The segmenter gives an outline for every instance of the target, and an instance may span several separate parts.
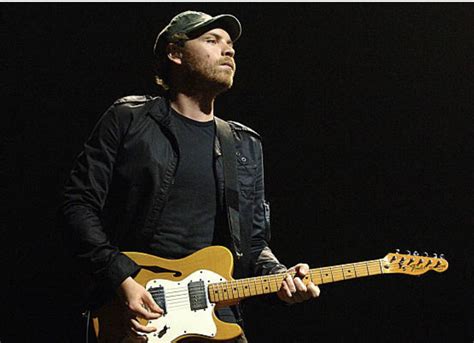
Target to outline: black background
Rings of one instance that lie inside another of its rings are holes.
[[[263,135],[266,169],[267,197],[272,206],[272,248],[288,266],[304,260],[314,267],[379,258],[396,248],[443,253],[451,264],[445,274],[430,272],[421,276],[391,275],[325,285],[318,300],[291,307],[270,307],[258,299],[246,300],[247,334],[252,342],[365,342],[371,340],[387,342],[473,342],[472,255],[473,236],[472,193],[474,50],[474,7],[467,3],[288,3],[100,4],[84,3],[80,4],[1,4],[2,98],[2,185],[2,276],[2,299],[1,342],[76,342],[80,336],[78,322],[68,309],[68,264],[58,255],[62,242],[55,230],[54,217],[62,185],[75,157],[100,115],[117,98],[132,94],[156,94],[152,74],[152,46],[156,35],[174,15],[189,8],[214,14],[233,13],[243,24],[243,35],[236,45],[237,75],[233,89],[218,99],[215,112],[222,117],[241,121]]]

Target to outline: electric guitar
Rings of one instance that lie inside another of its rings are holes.
[[[163,317],[151,321],[141,320],[142,325],[154,325],[158,330],[146,335],[149,343],[165,343],[176,342],[188,338],[207,340],[229,340],[241,335],[241,328],[236,324],[223,322],[216,317],[213,309],[236,304],[247,297],[277,292],[288,273],[277,274],[234,280],[232,276],[233,266],[233,256],[227,248],[219,246],[211,246],[198,251],[182,259],[172,260],[136,252],[124,253],[142,268],[134,279],[149,291],[155,301],[164,311]],[[317,285],[381,274],[398,273],[412,275],[420,275],[430,270],[444,272],[448,267],[448,263],[441,255],[432,257],[415,254],[402,254],[398,253],[390,253],[381,259],[311,269],[303,280],[305,284],[312,282]],[[121,315],[125,311],[117,298],[93,314],[94,329],[99,343],[109,343],[128,342]]]

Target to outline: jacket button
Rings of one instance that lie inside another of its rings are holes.
[[[241,153],[238,151],[236,151],[236,154],[237,156],[241,156]]]

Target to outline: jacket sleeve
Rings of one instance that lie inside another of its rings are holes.
[[[125,131],[125,124],[121,124],[116,112],[116,106],[111,106],[102,116],[86,141],[83,150],[77,157],[64,188],[63,199],[59,211],[60,219],[64,228],[67,241],[71,243],[72,254],[77,261],[81,270],[91,277],[95,288],[105,291],[115,291],[124,279],[138,271],[139,267],[129,258],[120,252],[118,248],[111,243],[104,230],[101,215],[107,196],[120,146],[121,138]]]
[[[269,242],[271,237],[270,232],[270,208],[269,203],[265,200],[264,181],[264,172],[262,146],[261,142],[259,139],[256,143],[257,156],[256,181],[255,187],[254,210],[253,227],[251,241],[252,258],[255,262],[254,271],[254,275],[261,275],[272,274],[286,271],[286,267],[278,261],[277,257],[273,253],[269,246]]]

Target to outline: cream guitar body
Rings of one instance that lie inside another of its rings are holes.
[[[237,324],[227,323],[218,319],[214,312],[216,308],[235,304],[248,297],[278,292],[287,273],[262,276],[236,280],[232,279],[233,261],[231,251],[220,246],[210,246],[182,259],[170,260],[142,253],[132,252],[125,253],[142,268],[135,278],[152,296],[155,301],[164,311],[164,315],[155,320],[141,322],[142,324],[156,327],[157,331],[146,335],[149,343],[166,343],[177,342],[188,339],[208,341],[224,341],[238,337],[243,332]],[[306,284],[312,282],[317,285],[363,277],[391,273],[399,273],[413,275],[420,275],[431,269],[441,273],[448,268],[448,263],[444,258],[394,253],[389,253],[382,259],[311,269],[303,280]],[[127,335],[124,325],[125,321],[123,316],[126,312],[124,305],[116,298],[112,302],[106,305],[93,314],[94,329],[99,343],[124,343],[132,341]]]

